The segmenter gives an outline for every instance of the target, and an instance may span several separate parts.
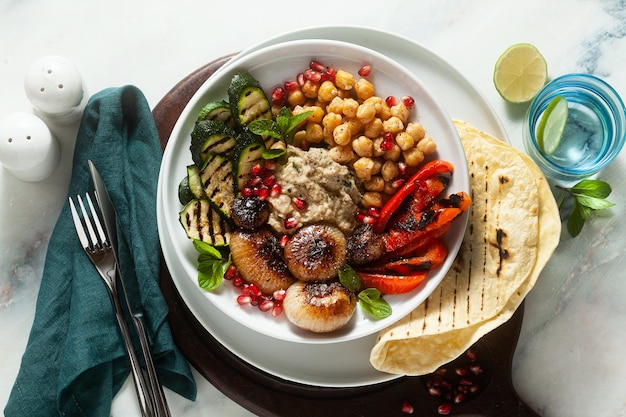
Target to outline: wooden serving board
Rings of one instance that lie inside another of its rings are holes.
[[[161,261],[160,286],[169,307],[168,320],[177,346],[199,373],[227,396],[255,414],[262,416],[284,416],[317,417],[321,415],[336,416],[407,416],[402,408],[405,401],[411,404],[416,416],[437,416],[439,405],[446,403],[452,403],[451,415],[481,415],[493,417],[538,417],[536,413],[520,400],[512,386],[511,375],[511,363],[523,319],[523,304],[509,321],[485,336],[470,349],[477,359],[465,354],[444,367],[445,375],[429,375],[418,377],[403,377],[384,383],[352,388],[334,388],[305,385],[284,380],[262,371],[242,360],[218,342],[197,320],[188,308],[178,292],[164,261]],[[172,88],[154,108],[153,113],[163,150],[181,113],[193,95],[208,78],[231,57],[225,56],[209,63],[187,76]],[[449,399],[433,395],[430,391],[445,391],[448,386],[459,387],[468,381],[475,385],[476,393],[467,392],[460,403],[454,404],[454,396]],[[459,375],[454,371],[465,372],[473,365],[480,365],[480,373],[469,372],[467,376]]]

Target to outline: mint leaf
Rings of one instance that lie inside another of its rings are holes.
[[[264,149],[262,153],[262,158],[267,160],[268,159],[274,159],[279,157],[285,154],[287,150],[283,149]]]
[[[289,121],[288,130],[286,131],[290,132],[292,131],[307,119],[313,112],[314,111],[307,111],[302,113],[301,113],[291,117]]]
[[[350,266],[346,264],[339,272],[339,279],[341,284],[349,290],[354,293],[358,292],[361,286],[361,282],[359,277],[355,270]]]
[[[367,288],[358,294],[359,303],[364,311],[375,317],[380,319],[388,317],[392,314],[391,306],[382,298],[382,294],[377,289],[371,288]]]
[[[574,199],[574,206],[567,220],[567,230],[572,237],[576,237],[581,231],[586,220],[590,218],[593,211],[602,210],[609,208],[615,205],[615,204],[605,199],[611,194],[612,190],[609,184],[600,180],[583,180],[571,187],[557,187],[562,189]],[[562,206],[563,199],[561,198],[559,204],[560,209]]]
[[[193,245],[197,252],[201,254],[206,254],[211,256],[217,259],[221,259],[222,257],[221,253],[213,246],[205,242],[198,240],[193,239]]]
[[[262,120],[257,120],[252,122],[248,125],[248,129],[253,133],[260,136],[270,136],[276,139],[281,140],[283,136],[279,126],[274,120],[264,119]]]
[[[206,291],[211,291],[219,287],[231,262],[230,254],[226,259],[220,250],[209,244],[198,240],[193,240],[194,247],[199,253],[198,257],[197,278],[199,286]]]

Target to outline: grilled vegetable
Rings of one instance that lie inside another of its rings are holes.
[[[179,219],[189,238],[205,242],[215,246],[219,246],[228,245],[230,240],[230,226],[214,208],[208,200],[204,199],[193,199],[182,209],[179,215]]]
[[[223,101],[217,101],[211,102],[205,105],[201,110],[198,115],[198,121],[205,120],[214,120],[223,122],[230,127],[234,127],[234,119],[228,102],[221,100]]]
[[[231,161],[222,155],[214,154],[210,154],[208,159],[200,174],[203,189],[207,197],[225,220],[230,218],[230,212],[234,199],[234,190],[232,166]]]
[[[235,147],[235,142],[236,132],[222,121],[212,120],[197,121],[191,134],[191,143],[190,148],[192,159],[197,166],[202,167],[210,154],[227,154]]]
[[[263,152],[265,149],[262,138],[245,129],[236,137],[237,141],[234,152],[233,161],[233,172],[234,184],[238,192],[243,189],[249,178],[252,167],[258,164],[263,164]]]
[[[246,72],[242,72],[234,76],[231,81],[228,90],[229,101],[231,108],[231,112],[235,118],[235,125],[239,127],[243,127],[256,120],[267,119],[272,119],[271,104],[257,80],[253,76]]]

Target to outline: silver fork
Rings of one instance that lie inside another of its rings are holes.
[[[118,294],[117,263],[112,249],[108,241],[101,222],[95,209],[89,193],[86,193],[86,199],[91,213],[90,217],[80,196],[76,196],[82,215],[82,220],[71,197],[69,199],[71,213],[80,242],[85,252],[99,273],[109,293],[113,306],[115,315],[124,343],[125,348],[129,361],[142,416],[147,417],[155,417],[154,400],[141,369],[139,359],[134,349],[130,332],[125,320]]]

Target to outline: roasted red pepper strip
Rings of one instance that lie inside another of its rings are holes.
[[[392,196],[382,208],[379,216],[374,224],[374,230],[378,233],[382,233],[391,217],[405,199],[414,192],[417,188],[421,186],[425,180],[438,174],[453,172],[454,167],[451,163],[443,160],[435,160],[426,163]]]
[[[443,193],[447,186],[447,181],[441,175],[437,175],[427,179],[419,186],[417,188],[393,214],[390,220],[387,224],[388,227],[393,227],[394,224],[403,222],[408,216],[414,216],[418,213],[420,213],[432,205],[435,200]]]
[[[432,270],[437,268],[443,264],[448,254],[448,250],[445,244],[439,239],[433,239],[431,243],[426,247],[426,251],[420,251],[421,253],[399,260],[387,263],[384,267],[390,273],[394,273],[402,275],[409,275],[414,273]]]
[[[429,272],[418,272],[411,275],[394,275],[359,272],[357,273],[361,281],[361,288],[376,288],[383,294],[403,294],[411,291],[418,287],[426,278]]]

